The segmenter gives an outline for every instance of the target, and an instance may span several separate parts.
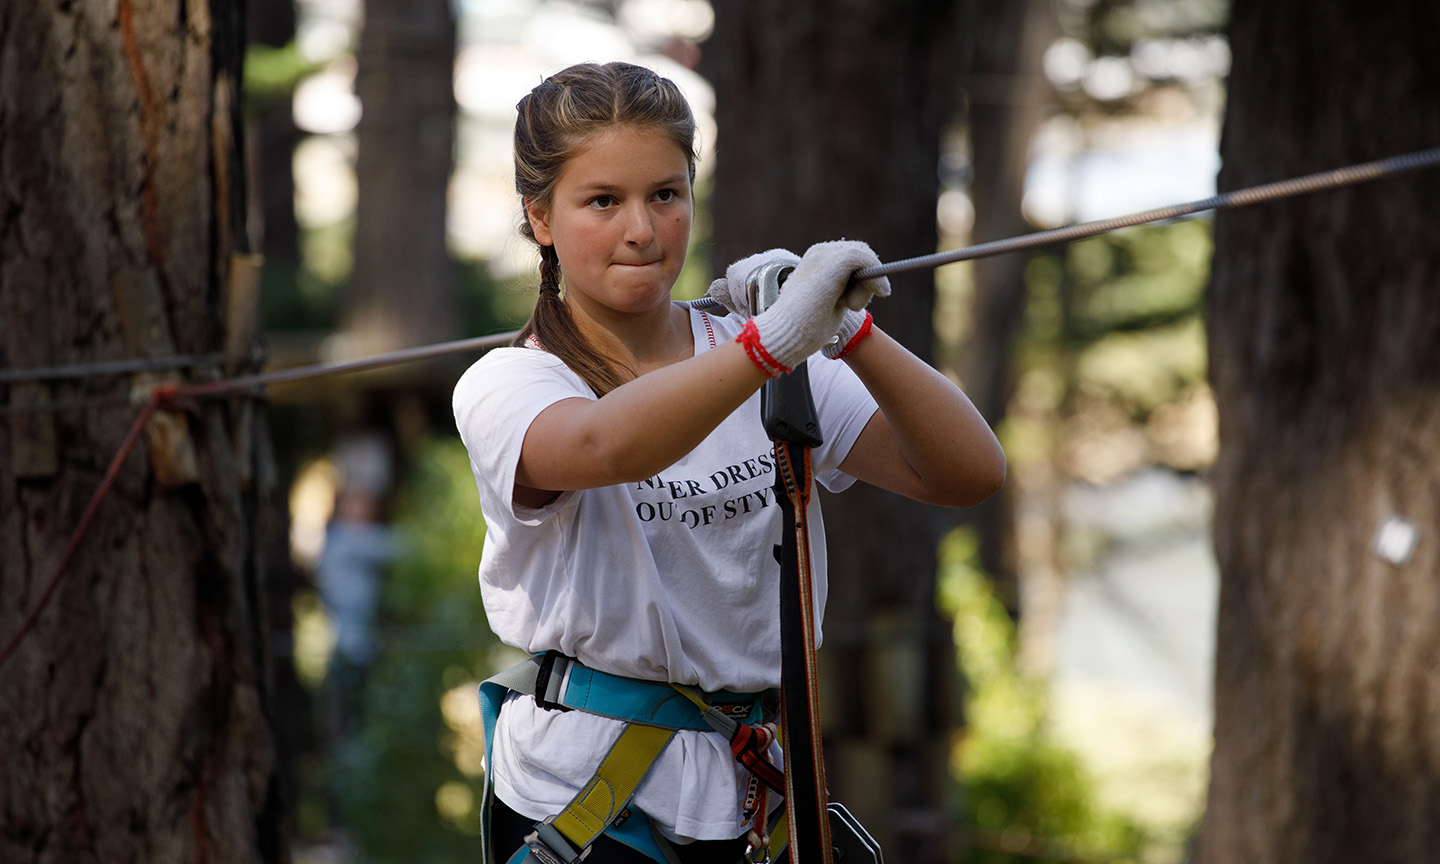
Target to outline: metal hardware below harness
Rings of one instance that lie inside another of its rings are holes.
[[[524,838],[525,847],[542,864],[573,864],[588,857],[592,846],[587,846],[577,853],[562,834],[548,820],[537,825],[536,830]]]
[[[837,864],[883,864],[883,856],[880,846],[852,814],[841,804],[831,801],[827,807],[833,861]]]

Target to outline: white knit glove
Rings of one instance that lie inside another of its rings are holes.
[[[843,359],[872,332],[872,314],[868,311],[847,310],[836,336],[824,345],[821,351],[828,359]],[[873,292],[882,296],[889,296],[888,278],[880,277],[877,281],[885,282],[884,290]]]
[[[844,324],[847,313],[862,311],[873,295],[887,296],[890,290],[888,279],[881,278],[852,284],[849,277],[857,270],[880,262],[864,242],[842,240],[820,243],[810,247],[784,283],[777,300],[765,311],[750,320],[739,338],[754,362],[772,378],[784,374],[831,341]]]
[[[719,302],[732,314],[736,314],[742,318],[750,317],[749,302],[747,292],[747,278],[752,271],[764,264],[776,260],[798,261],[800,257],[782,248],[775,248],[739,259],[726,268],[725,276],[713,281],[707,292],[707,296]]]

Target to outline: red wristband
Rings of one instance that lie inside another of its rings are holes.
[[[859,343],[872,332],[873,317],[870,311],[866,309],[864,320],[862,324],[840,352],[836,355],[834,359],[842,359],[852,352]]]
[[[751,361],[763,372],[769,377],[776,378],[791,371],[791,368],[782,364],[769,354],[761,343],[759,334],[753,319],[747,321],[743,330],[736,339],[744,348]]]

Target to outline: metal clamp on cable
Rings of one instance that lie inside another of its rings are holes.
[[[534,698],[539,706],[548,710],[568,711],[571,709],[560,702],[566,678],[573,660],[559,651],[549,650],[539,660],[539,670],[536,676]]]

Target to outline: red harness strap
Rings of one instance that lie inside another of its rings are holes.
[[[785,783],[783,773],[768,761],[766,754],[774,736],[774,728],[767,725],[756,726],[738,724],[735,735],[730,741],[730,747],[735,758],[762,782],[767,786],[783,793]]]

